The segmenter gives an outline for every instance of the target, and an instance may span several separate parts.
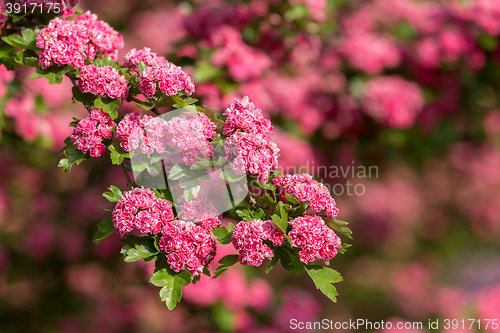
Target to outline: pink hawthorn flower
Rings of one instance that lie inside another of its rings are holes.
[[[174,216],[171,203],[165,199],[157,198],[155,194],[152,190],[143,188],[137,188],[123,193],[123,197],[116,205],[112,215],[112,219],[114,226],[117,230],[122,238],[135,229],[143,233],[158,234],[164,226],[172,220]]]
[[[316,212],[324,211],[327,216],[334,217],[338,215],[339,210],[336,206],[336,202],[331,196],[326,186],[314,180],[311,175],[305,173],[299,174],[287,175],[283,177],[275,177],[271,182],[276,186],[280,193],[280,199],[287,203],[286,196],[287,193],[298,200],[303,202],[307,201],[310,207]]]
[[[116,129],[115,135],[120,141],[121,147],[127,151],[131,151],[140,147],[141,151],[145,154],[152,154],[155,150],[159,153],[162,153],[166,147],[165,137],[167,130],[166,122],[161,118],[144,115],[137,112],[133,112],[128,114],[121,120]]]
[[[167,222],[162,231],[162,236],[159,242],[160,248],[167,253],[167,261],[174,272],[179,272],[186,269],[195,277],[201,274],[204,268],[212,261],[216,254],[217,250],[217,243],[216,238],[211,231],[200,225],[190,222],[178,220]]]
[[[128,81],[124,76],[119,74],[118,70],[110,66],[98,67],[91,65],[82,67],[80,74],[80,78],[78,81],[78,86],[82,92],[91,93],[97,96],[107,95],[113,99],[120,98],[122,101],[125,100],[128,94]]]
[[[96,56],[102,56],[106,55],[114,59],[116,58],[117,50],[123,47],[123,40],[122,36],[108,25],[108,24],[98,20],[96,15],[88,12],[72,21],[59,18],[52,19],[47,26],[42,29],[36,38],[38,47],[43,49],[39,59],[39,64],[42,69],[46,69],[54,64],[66,66],[71,65],[76,69],[83,68],[85,60],[93,61]]]
[[[90,152],[91,157],[100,157],[104,152],[106,148],[102,141],[105,139],[111,139],[113,134],[113,129],[116,125],[108,114],[99,109],[100,110],[93,110],[90,116],[79,121],[77,126],[70,137],[71,141],[76,147],[78,149],[84,153]]]
[[[500,34],[500,0],[476,0],[472,2],[472,6],[470,10],[472,20],[490,35],[495,35],[495,36]]]
[[[292,245],[301,249],[299,253],[301,262],[310,263],[317,259],[322,259],[325,266],[329,264],[329,260],[336,256],[337,252],[341,247],[341,241],[334,231],[325,224],[322,218],[316,215],[304,215],[303,217],[299,217],[290,221],[291,230],[289,233]]]
[[[272,220],[264,221],[257,219],[250,221],[242,221],[235,226],[233,230],[232,243],[235,249],[239,250],[239,262],[243,265],[260,266],[265,258],[270,259],[274,256],[274,254],[269,246],[263,243],[264,240],[268,240],[272,242],[273,246],[277,246],[282,245],[285,239],[285,235],[275,224]]]
[[[121,65],[133,69],[137,70],[141,60],[145,65],[152,67],[153,66],[167,66],[168,63],[164,57],[158,56],[155,52],[151,52],[150,48],[145,47],[140,50],[133,49],[128,52],[125,56],[123,61]]]
[[[247,172],[258,175],[258,182],[267,183],[270,172],[276,170],[278,165],[279,149],[275,143],[271,140],[273,133],[273,127],[268,119],[264,118],[260,109],[256,108],[254,104],[250,102],[248,96],[241,99],[235,99],[233,103],[227,108],[223,115],[227,117],[224,127],[223,134],[229,136],[225,143],[225,148],[237,157],[235,164],[243,164],[241,168],[235,168],[238,175]]]
[[[409,82],[398,75],[373,78],[366,84],[364,102],[365,111],[379,122],[384,123],[391,127],[404,128],[411,126],[415,121],[417,116],[421,111],[424,105],[425,100],[421,88],[415,83]]]
[[[140,88],[142,92],[146,97],[151,98],[159,91],[169,96],[175,95],[183,90],[187,95],[191,95],[195,89],[194,83],[191,77],[184,72],[181,67],[175,65],[165,60],[166,64],[158,64],[153,66],[149,66],[140,74],[139,79]]]

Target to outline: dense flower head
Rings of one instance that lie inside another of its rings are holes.
[[[258,219],[250,221],[241,221],[233,228],[232,244],[239,252],[239,262],[243,265],[260,266],[265,258],[271,259],[274,255],[270,247],[262,242],[267,239],[272,242],[273,246],[277,246],[282,245],[285,239],[285,235],[275,224],[272,220],[264,221]]]
[[[144,47],[143,49],[137,50],[135,48],[131,50],[126,54],[122,63],[122,66],[125,66],[131,69],[138,69],[141,60],[146,66],[167,66],[168,63],[164,57],[158,56],[155,52],[151,52],[151,48]]]
[[[223,134],[226,135],[231,135],[238,130],[259,134],[265,139],[271,139],[273,134],[273,127],[271,124],[270,120],[264,118],[262,111],[258,108],[250,101],[248,96],[245,96],[241,99],[235,98],[234,102],[226,109],[223,115],[227,117],[224,127]]]
[[[97,67],[93,65],[89,65],[82,68],[80,74],[80,78],[78,81],[78,86],[82,92],[93,94],[97,96],[107,95],[112,99],[120,98],[121,100],[125,100],[128,94],[128,81],[124,76],[119,74],[118,70],[110,66]]]
[[[401,54],[397,46],[387,38],[373,34],[367,34],[361,33],[348,36],[346,38],[340,46],[339,52],[347,58],[353,67],[364,71],[371,74],[376,74],[382,72],[386,68],[393,68],[399,65],[401,61]],[[365,56],[369,53],[369,57]]]
[[[399,76],[388,76],[373,78],[366,84],[363,104],[367,113],[380,122],[392,127],[403,128],[411,126],[415,121],[418,114],[422,109],[424,105],[424,98],[422,90],[417,84],[407,81]]]
[[[157,198],[155,194],[151,189],[139,188],[123,193],[123,197],[116,205],[112,215],[112,220],[121,237],[124,237],[133,230],[136,229],[143,233],[158,234],[164,226],[174,218],[174,216],[171,203],[165,199]]]
[[[194,276],[200,275],[205,267],[212,261],[216,254],[217,248],[217,242],[216,237],[212,234],[210,230],[200,225],[187,221],[175,220],[167,223],[163,228],[162,233],[159,243],[160,248],[167,253],[166,258],[172,270],[179,272],[186,269]]]
[[[96,56],[102,56],[106,55],[114,59],[118,49],[123,47],[123,40],[122,36],[108,25],[108,24],[98,20],[96,15],[88,12],[72,21],[59,18],[52,19],[47,26],[40,31],[36,38],[38,47],[43,49],[39,59],[39,64],[42,69],[46,69],[54,64],[65,66],[72,65],[75,69],[79,69],[83,67],[86,60],[93,61]]]
[[[206,139],[212,139],[216,136],[215,129],[215,124],[210,121],[205,114],[195,114],[188,112],[184,112],[179,116],[173,118],[166,122],[167,129],[166,134],[166,142],[171,148],[179,147],[182,151],[182,162],[187,165],[191,165],[198,161],[197,157],[210,158],[212,155],[212,148],[209,141]]]
[[[316,215],[305,215],[302,217],[298,217],[288,222],[291,227],[289,234],[292,245],[301,249],[299,253],[300,260],[305,263],[309,263],[314,261],[317,259],[322,259],[325,265],[329,265],[329,260],[336,256],[337,252],[341,247],[341,241],[334,231],[325,224],[322,218]]]
[[[90,116],[79,121],[70,138],[75,147],[84,153],[90,152],[91,157],[100,157],[107,147],[101,142],[105,139],[111,139],[113,135],[113,129],[116,125],[109,115],[99,109],[92,111]]]
[[[330,194],[327,187],[313,179],[311,175],[305,173],[301,174],[286,175],[283,177],[275,177],[271,182],[276,186],[280,193],[280,199],[286,202],[286,194],[290,195],[298,200],[303,202],[307,201],[310,207],[316,212],[324,211],[327,216],[336,217],[339,211],[334,200]]]
[[[278,166],[279,149],[275,143],[264,138],[261,134],[242,132],[236,132],[225,140],[225,148],[234,154],[236,157],[233,164],[233,168],[236,174],[242,174],[246,172],[257,175],[257,181],[258,181],[264,184],[268,182],[268,179],[271,172],[276,170]],[[230,157],[226,156],[226,159],[231,159]]]
[[[140,88],[142,92],[146,97],[151,98],[157,94],[158,90],[169,96],[175,95],[183,90],[187,95],[191,95],[195,89],[193,79],[184,72],[181,67],[175,65],[167,61],[165,64],[150,66],[140,73],[139,80]]]
[[[153,117],[141,114],[137,112],[129,113],[121,120],[116,129],[116,137],[120,140],[120,144],[123,149],[127,151],[131,151],[136,149],[139,147],[144,154],[152,154],[155,150],[159,153],[162,153],[166,147],[165,137],[167,130],[167,126],[165,121],[158,117]]]
[[[105,22],[98,19],[97,15],[93,14],[88,10],[86,13],[75,18],[75,22],[80,24],[86,27],[90,33],[90,39],[95,46],[97,54],[101,56],[106,55],[114,60],[117,58],[117,50],[123,48],[124,44],[122,35],[116,31]]]

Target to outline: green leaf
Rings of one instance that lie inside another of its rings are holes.
[[[26,51],[19,52],[15,60],[17,64],[27,67],[37,67],[38,65],[38,60],[39,62],[38,56],[34,51],[30,50],[24,50]]]
[[[169,268],[165,268],[155,272],[151,278],[150,281],[152,284],[158,287],[163,287],[160,291],[160,296],[161,300],[165,302],[169,310],[171,310],[175,308],[177,304],[181,299],[182,295],[182,286],[188,285],[191,281],[191,274],[186,270],[176,273]]]
[[[289,194],[285,194],[285,196],[286,200],[287,200],[293,204],[300,204],[301,202],[297,199]]]
[[[39,68],[29,77],[33,79],[44,78],[48,80],[49,84],[58,84],[62,83],[63,79],[63,75],[70,71],[73,68],[70,66],[64,66],[66,67],[58,66],[53,66],[46,70]]]
[[[94,235],[93,240],[95,244],[98,244],[104,239],[111,235],[115,230],[113,223],[111,218],[107,218],[98,224],[98,229]]]
[[[338,294],[335,287],[332,284],[340,282],[343,280],[340,274],[336,271],[332,269],[327,267],[323,267],[315,265],[311,266],[306,266],[306,270],[309,275],[313,281],[317,289],[318,289],[330,299],[334,302],[336,302],[336,297]]]
[[[348,228],[345,226],[349,224],[348,223],[344,221],[338,220],[334,218],[330,217],[328,217],[324,218],[324,220],[327,225],[334,230],[342,234],[352,240],[352,231]]]
[[[212,159],[203,158],[191,165],[190,168],[192,170],[199,170],[218,169],[223,167],[228,164],[227,163],[223,156],[220,156],[216,162]]]
[[[343,254],[345,254],[347,250],[347,248],[351,247],[352,245],[350,244],[342,243],[342,247],[338,250],[338,253]]]
[[[260,182],[256,182],[257,186],[264,189],[274,191],[276,188],[276,186],[270,183],[263,184]]]
[[[281,255],[281,247],[276,247],[274,250],[274,255],[272,259],[269,264],[268,268],[265,271],[266,275],[267,274],[273,269],[276,264],[280,259]]]
[[[273,214],[271,217],[273,221],[280,229],[281,230],[282,230],[285,234],[287,229],[288,225],[288,224],[287,220],[282,219],[281,217],[276,214]]]
[[[281,255],[280,257],[282,266],[287,270],[291,272],[296,275],[299,275],[304,269],[305,265],[300,260],[300,258],[298,254],[298,251],[294,253],[285,248],[282,248]]]
[[[138,67],[141,72],[143,72],[147,67],[147,65],[142,61],[140,61]]]
[[[117,118],[118,117],[118,113],[116,110],[120,107],[122,103],[120,99],[112,99],[108,97],[104,97],[100,98],[96,98],[94,102],[94,106],[99,109],[103,109],[103,112],[108,113],[113,120]]]
[[[115,186],[111,185],[109,188],[111,192],[107,192],[103,193],[103,195],[108,201],[113,202],[117,202],[122,199],[123,195],[120,189]]]
[[[246,221],[250,221],[254,219],[253,214],[253,212],[247,209],[245,210],[236,210],[235,212],[242,220]]]
[[[218,263],[222,264],[216,269],[216,270],[212,279],[216,278],[219,276],[229,268],[238,262],[238,257],[237,253],[232,255],[227,255],[220,259]]]
[[[73,86],[72,90],[73,94],[73,101],[77,103],[81,103],[88,108],[89,108],[94,105],[94,102],[97,97],[94,95],[90,93],[84,93],[77,87]]]
[[[241,175],[236,175],[233,170],[232,168],[222,168],[220,173],[219,176],[221,178],[229,182],[237,182],[246,177],[246,174],[244,173]]]
[[[227,244],[231,243],[232,239],[232,235],[233,235],[232,231],[230,231],[225,227],[223,226],[219,228],[212,228],[213,235],[214,234],[217,238],[219,243],[222,244]]]
[[[42,50],[36,46],[36,32],[30,29],[26,29],[21,31],[21,35],[15,34],[10,35],[2,38],[2,40],[8,44],[13,46],[19,49],[40,50]]]
[[[115,142],[111,144],[108,148],[110,151],[110,157],[113,164],[118,165],[122,164],[124,159],[124,158],[128,158],[130,157],[129,153],[124,150],[120,145],[120,144]]]
[[[258,210],[254,212],[254,219],[267,220],[266,215],[262,208],[259,208]]]
[[[67,158],[63,159],[62,158],[57,166],[63,168],[63,172],[68,172],[75,163],[79,164],[88,157],[83,153],[80,150],[76,149],[65,148],[64,153],[66,154]]]
[[[124,256],[124,262],[133,262],[142,259],[147,262],[148,262],[156,258],[156,255],[158,255],[159,251],[155,246],[153,238],[147,237],[140,237],[129,235],[126,238],[121,240],[125,245],[121,250],[121,252]]]

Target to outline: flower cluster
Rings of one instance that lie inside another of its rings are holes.
[[[89,93],[99,96],[106,94],[113,99],[120,98],[121,100],[125,100],[128,94],[128,82],[126,78],[119,74],[118,70],[110,66],[98,67],[93,65],[83,66],[80,74],[80,78],[78,81],[78,86],[82,92]]]
[[[215,129],[216,125],[210,121],[206,115],[202,114],[195,114],[188,112],[184,112],[179,116],[173,118],[166,122],[166,142],[171,148],[179,147],[182,151],[182,162],[187,165],[191,165],[198,161],[197,157],[210,158],[212,155],[212,147],[207,139],[213,139],[216,134]]]
[[[236,99],[224,113],[227,118],[224,127],[223,134],[229,136],[226,142],[226,147],[230,147],[238,157],[243,159],[245,168],[238,173],[249,172],[258,176],[258,180],[264,184],[267,183],[270,172],[276,170],[278,165],[279,149],[275,143],[271,140],[273,133],[273,127],[268,119],[264,118],[260,109],[256,108],[254,104],[250,102],[246,95],[243,99]]]
[[[198,195],[189,202],[186,201],[182,195],[178,204],[180,205],[179,210],[179,217],[183,220],[187,221],[192,220],[196,222],[205,220],[209,216],[215,216],[217,213],[217,211],[213,204],[209,199],[209,198],[203,195]],[[183,193],[185,191],[179,187],[179,193]]]
[[[90,39],[94,45],[98,56],[107,56],[114,60],[117,58],[117,50],[123,48],[124,44],[122,35],[116,31],[107,23],[98,19],[96,14],[92,14],[89,10],[86,13],[77,17],[74,21],[87,28],[90,34]]]
[[[125,56],[123,61],[121,65],[127,67],[131,69],[137,69],[141,60],[145,65],[153,67],[154,66],[167,66],[168,63],[165,58],[157,55],[156,53],[152,52],[150,48],[145,47],[140,50],[133,49],[128,52]]]
[[[166,149],[165,137],[167,130],[166,122],[161,118],[144,115],[137,112],[126,114],[117,126],[115,135],[120,140],[120,144],[123,149],[127,151],[131,151],[136,149],[139,147],[144,154],[152,154],[155,150],[159,153],[162,153]]]
[[[159,88],[160,91],[168,96],[175,95],[183,90],[187,95],[191,95],[194,91],[195,87],[192,78],[185,73],[182,68],[166,61],[166,64],[147,67],[140,75],[139,78],[140,89],[145,96],[152,99],[156,94]]]
[[[370,80],[366,85],[365,94],[363,102],[366,112],[379,122],[384,123],[392,127],[403,128],[411,126],[415,121],[418,114],[422,109],[424,105],[424,97],[420,88],[417,84],[407,81],[401,77],[394,75],[390,76],[378,77]]]
[[[99,109],[91,111],[91,116],[88,117],[79,121],[70,138],[75,147],[84,153],[90,152],[91,157],[100,157],[104,152],[106,148],[102,141],[105,139],[111,139],[113,134],[112,130],[116,125],[108,114]]]
[[[336,256],[337,252],[341,247],[341,241],[334,231],[325,224],[322,218],[316,215],[305,215],[302,217],[298,217],[290,221],[291,230],[289,234],[292,245],[301,249],[299,253],[301,262],[310,263],[317,259],[322,259],[325,265],[329,265],[329,260]]]
[[[235,226],[233,230],[232,243],[235,248],[239,251],[239,262],[243,265],[260,266],[264,258],[271,259],[274,255],[270,247],[262,242],[267,239],[272,242],[273,246],[277,246],[282,245],[285,239],[285,235],[275,224],[272,220],[264,221],[257,219],[250,221],[242,221]]]
[[[143,233],[158,234],[166,224],[172,220],[174,216],[171,203],[165,199],[157,198],[152,190],[143,188],[137,188],[124,193],[122,198],[116,205],[112,215],[112,219],[114,226],[122,237],[124,237],[133,230],[136,229]]]
[[[46,69],[55,64],[64,66],[71,65],[76,69],[83,68],[85,60],[93,61],[96,56],[102,56],[107,55],[114,58],[118,48],[123,48],[123,40],[122,36],[108,25],[108,24],[98,20],[96,15],[87,13],[77,18],[75,22],[59,18],[55,18],[49,22],[47,26],[41,30],[36,39],[38,47],[43,49],[39,59],[39,64],[42,69]]]
[[[280,193],[280,199],[286,202],[286,194],[290,195],[298,200],[303,202],[307,201],[310,207],[316,212],[324,211],[327,216],[336,217],[339,211],[334,200],[331,196],[326,186],[314,180],[311,175],[303,173],[304,174],[299,174],[287,175],[283,177],[275,177],[271,182],[276,186]]]
[[[205,267],[212,261],[216,254],[217,246],[217,242],[216,238],[211,232],[208,224],[196,224],[192,222],[175,220],[168,223],[163,227],[162,236],[159,242],[160,249],[167,253],[166,257],[171,269],[177,272],[187,269],[194,277],[200,275]]]
[[[235,98],[234,102],[226,109],[223,115],[227,117],[224,127],[223,134],[228,136],[233,134],[238,130],[245,131],[251,133],[258,134],[268,140],[272,138],[273,134],[273,127],[271,124],[270,120],[264,118],[261,110],[255,107],[254,103],[250,102],[249,97],[247,95],[241,99]]]

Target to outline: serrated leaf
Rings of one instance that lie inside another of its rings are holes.
[[[254,219],[252,212],[250,210],[246,209],[247,210],[236,210],[235,212],[242,220],[246,221],[250,221]]]
[[[118,165],[122,164],[124,159],[124,158],[128,158],[130,157],[129,153],[124,150],[120,145],[121,144],[114,142],[116,143],[111,144],[108,148],[110,151],[110,157],[113,164]]]
[[[141,72],[143,72],[147,67],[147,66],[143,61],[139,61],[139,63],[138,67]]]
[[[73,94],[73,101],[79,103],[81,103],[88,108],[94,105],[94,102],[97,97],[94,95],[90,93],[84,93],[77,87],[73,86],[72,90]]]
[[[140,237],[129,235],[124,239],[120,239],[125,245],[121,250],[121,252],[124,256],[124,262],[133,262],[142,259],[147,262],[152,261],[159,252],[159,251],[155,246],[153,238],[147,237]]]
[[[37,67],[39,61],[38,56],[34,51],[30,50],[25,50],[17,54],[17,56],[15,60],[17,64],[27,67]]]
[[[176,273],[169,268],[165,268],[155,272],[151,278],[150,281],[152,284],[158,287],[163,287],[160,291],[160,296],[161,300],[165,302],[169,310],[171,310],[175,308],[177,304],[181,299],[182,295],[182,286],[188,285],[191,281],[191,274],[186,270]]]
[[[271,217],[273,221],[280,229],[281,230],[286,234],[286,232],[288,225],[287,221],[282,219],[281,217],[276,214],[273,214]]]
[[[238,256],[237,254],[233,254],[231,255],[227,255],[220,259],[218,263],[222,264],[216,269],[216,270],[212,279],[216,278],[232,266],[238,262]]]
[[[104,239],[111,235],[115,230],[113,223],[111,218],[107,218],[98,224],[98,229],[94,235],[93,240],[96,245],[98,244]]]
[[[233,233],[227,228],[223,226],[219,228],[212,228],[213,235],[214,234],[217,238],[219,243],[224,245],[227,244],[231,243]]]
[[[39,68],[29,77],[33,79],[44,78],[48,80],[49,84],[58,84],[62,83],[63,79],[63,75],[70,71],[72,68],[71,66],[67,66],[63,67],[59,66],[53,66],[46,70]]]
[[[315,265],[311,266],[306,266],[306,271],[313,281],[317,289],[318,289],[330,299],[334,302],[336,302],[336,297],[338,294],[335,287],[332,284],[340,282],[343,280],[340,274],[336,271],[328,267],[323,267]]]
[[[99,98],[96,98],[94,102],[94,106],[99,109],[103,109],[103,112],[108,113],[113,120],[117,118],[118,117],[118,113],[116,110],[120,107],[122,103],[120,99],[112,99],[108,97],[103,97]]]
[[[347,252],[347,248],[351,247],[352,245],[350,244],[342,243],[342,247],[338,250],[338,253],[343,254],[345,254]]]
[[[244,173],[241,175],[236,175],[233,170],[232,168],[221,168],[221,173],[220,171],[219,177],[229,182],[233,182],[231,183],[237,182],[241,180],[246,177],[246,174]]]
[[[325,224],[329,226],[329,227],[347,237],[352,240],[352,231],[347,227],[348,223],[344,221],[338,220],[334,218],[329,217],[325,217],[327,218],[324,218]]]
[[[86,159],[86,154],[82,153],[80,150],[76,149],[67,148],[63,150],[67,157],[68,158],[62,159],[61,159],[58,165],[59,168],[60,166],[63,170],[63,172],[68,172],[75,163],[79,164],[84,160]]]
[[[108,201],[113,202],[117,202],[123,198],[123,195],[121,190],[115,186],[111,185],[108,189],[112,192],[107,192],[103,193],[103,195]]]
[[[132,104],[137,107],[139,107],[143,108],[143,109],[148,111],[152,109],[155,105],[149,102],[133,102]]]

